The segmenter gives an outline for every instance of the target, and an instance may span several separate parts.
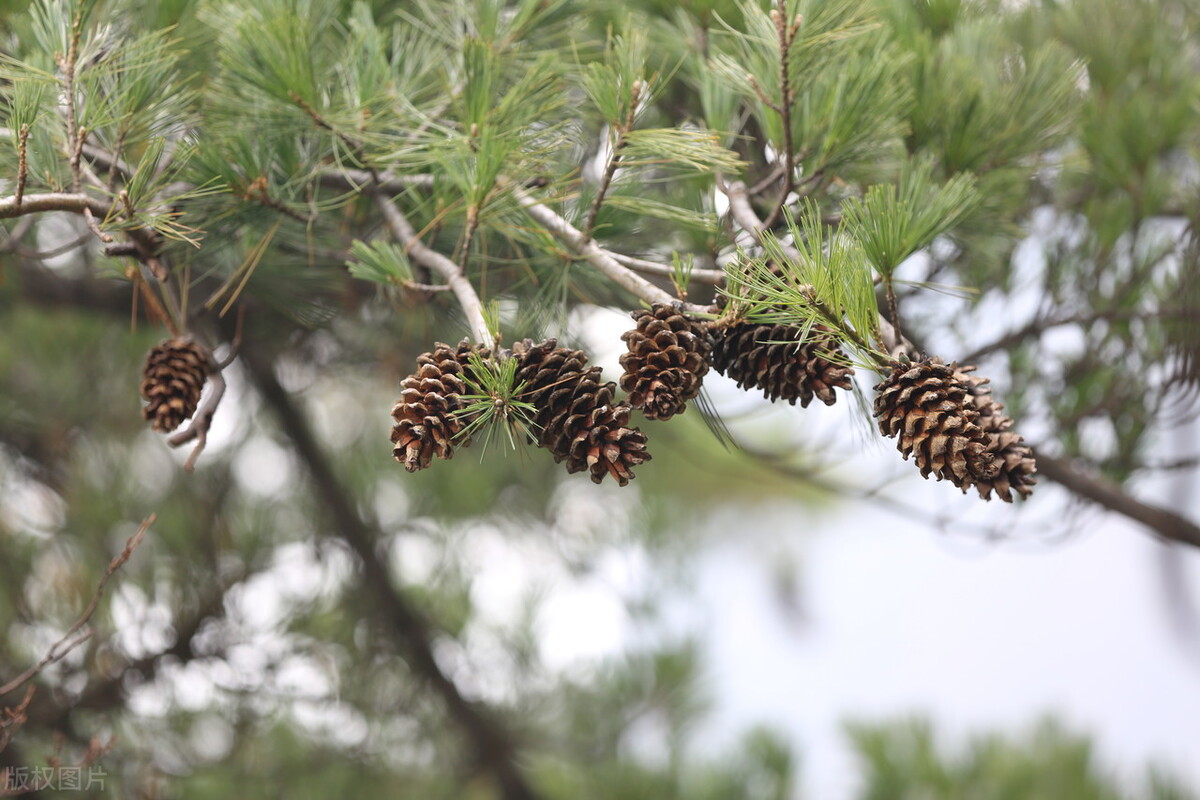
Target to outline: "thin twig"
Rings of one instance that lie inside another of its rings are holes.
[[[780,53],[780,82],[781,96],[780,105],[773,107],[781,117],[783,132],[785,162],[784,166],[783,183],[778,201],[773,208],[764,225],[769,228],[777,221],[793,188],[795,167],[795,157],[792,127],[792,110],[795,94],[790,81],[790,52],[801,21],[798,15],[792,23],[786,22],[782,9],[771,9],[770,15],[776,27]]]
[[[75,87],[75,71],[79,44],[82,34],[83,9],[81,5],[76,11],[72,21],[71,33],[66,56],[59,59],[59,65],[63,72],[64,93],[66,102],[66,145],[72,173],[72,191],[80,192],[81,180],[79,165],[80,132],[77,125]]]
[[[903,336],[894,284],[890,277],[884,279],[884,287],[886,300],[894,334],[897,339],[902,339]]]
[[[24,685],[47,667],[61,660],[80,644],[94,635],[92,630],[83,631],[94,614],[103,595],[105,588],[117,570],[128,561],[141,542],[146,532],[156,519],[156,515],[150,514],[141,524],[135,533],[128,538],[122,551],[112,559],[100,581],[90,601],[82,614],[62,637],[52,645],[41,660],[10,681],[0,686],[0,696],[8,694]]]
[[[18,169],[15,196],[15,204],[20,208],[27,181],[27,143],[30,130],[29,125],[25,124],[20,127],[18,138]]]
[[[14,708],[3,708],[3,716],[0,720],[0,752],[6,749],[16,731],[27,722],[26,712],[36,691],[35,686],[29,685],[26,689],[25,695],[20,704]],[[5,785],[0,781],[0,790]]]
[[[176,432],[166,440],[171,447],[178,447],[195,439],[196,444],[183,465],[185,471],[192,472],[199,457],[207,444],[207,436],[217,409],[223,397],[227,385],[222,373],[214,361],[210,363],[210,373],[208,379],[209,390],[186,428]]]
[[[607,163],[583,229],[583,234],[591,239],[594,227],[602,205],[620,161],[620,152],[625,145],[627,135],[633,128],[637,106],[643,89],[643,81],[635,80],[630,88],[629,105],[624,122],[617,127]]]

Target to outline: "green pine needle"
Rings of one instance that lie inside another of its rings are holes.
[[[531,403],[517,399],[525,389],[525,383],[515,380],[519,364],[516,358],[496,359],[485,358],[476,352],[469,354],[468,364],[463,377],[469,391],[459,397],[467,404],[455,413],[469,422],[458,435],[464,439],[475,437],[479,432],[486,429],[482,457],[494,439],[506,439],[509,447],[515,450],[521,442],[534,439],[533,431],[536,426],[533,420],[536,410]]]

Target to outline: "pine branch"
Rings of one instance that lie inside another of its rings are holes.
[[[745,184],[739,181],[728,183],[719,180],[718,186],[728,199],[730,212],[735,221],[761,244],[768,229],[764,222],[759,219],[750,202]],[[918,351],[914,344],[900,335],[884,315],[878,315],[876,322],[884,348],[893,359],[904,353],[915,358]],[[796,247],[774,238],[773,243],[787,259],[798,262],[803,259]],[[860,338],[856,343],[861,348],[866,343]],[[864,353],[870,354],[873,348],[865,347]],[[824,309],[823,313],[828,316],[830,309]]]
[[[16,195],[0,198],[0,218],[14,218],[26,215],[51,211],[65,211],[82,214],[86,209],[106,219],[112,208],[110,203],[80,192],[70,193],[44,193],[21,196]]]
[[[492,348],[497,346],[496,338],[490,331],[485,317],[482,303],[474,287],[453,260],[421,243],[414,228],[392,199],[386,196],[375,187],[368,190],[372,195],[394,237],[403,245],[411,258],[442,276],[452,291],[468,320],[474,341]]]
[[[619,261],[550,208],[537,201],[529,192],[509,182],[502,182],[507,184],[526,213],[563,244],[575,255],[589,262],[612,281],[636,296],[649,303],[676,303],[677,299],[664,290],[646,280]],[[716,308],[684,303],[683,310],[695,313],[713,313]]]
[[[600,248],[603,252],[619,263],[637,272],[644,274],[661,276],[671,278],[675,276],[675,267],[653,262],[616,252],[605,248]],[[711,285],[718,285],[724,282],[726,277],[723,270],[692,268],[688,274],[688,278],[692,282]]]
[[[376,180],[369,171],[352,169],[325,169],[319,174],[322,184],[334,188],[358,191],[372,184],[389,194],[399,194],[414,188],[433,189],[434,177],[428,174],[394,175],[388,172],[380,172]],[[642,274],[670,277],[674,275],[673,267],[620,253],[607,248],[597,246],[598,250],[629,269]],[[726,275],[722,270],[693,268],[689,276],[694,283],[717,285],[724,281]]]

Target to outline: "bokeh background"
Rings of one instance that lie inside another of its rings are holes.
[[[288,87],[241,87],[253,47],[291,41],[270,25],[309,31],[311,74],[336,84],[358,68],[344,46],[350,23],[445,34],[431,19],[473,20],[486,9],[540,8],[538,22],[512,41],[601,63],[607,36],[643,34],[663,84],[645,119],[667,127],[703,120],[707,56],[740,53],[738,35],[769,3],[498,3],[275,3],[256,15],[219,2],[101,3],[91,24],[100,44],[168,24],[189,92],[181,107],[208,114],[189,181],[232,180],[260,168],[292,211],[328,200],[321,222],[305,225],[235,188],[188,208],[209,232],[188,272],[200,301],[241,271],[245,253],[262,244],[266,256],[244,288],[244,328],[224,399],[195,472],[141,419],[138,389],[145,353],[165,335],[134,301],[125,260],[101,255],[83,219],[61,212],[5,222],[0,265],[0,685],[38,662],[82,614],[111,560],[150,513],[158,517],[98,604],[89,640],[37,675],[35,694],[0,751],[0,769],[87,764],[106,778],[83,794],[120,797],[713,798],[846,800],[1195,798],[1200,784],[1200,550],[1186,542],[1197,518],[1196,344],[1200,10],[1192,0],[1012,3],[927,0],[799,3],[807,15],[851,5],[872,21],[855,45],[812,76],[812,97],[841,97],[844,75],[887,75],[863,104],[830,105],[832,117],[860,136],[823,138],[832,179],[813,200],[836,208],[846,187],[891,180],[905,158],[932,158],[942,177],[968,170],[981,176],[976,214],[899,268],[908,331],[933,353],[976,359],[1030,442],[1072,476],[1178,518],[1143,520],[1072,481],[1044,478],[1026,503],[989,503],[920,477],[874,429],[868,409],[878,375],[859,369],[855,391],[833,407],[772,404],[712,372],[704,379],[712,413],[696,408],[668,423],[642,421],[654,455],[626,488],[567,474],[540,449],[493,440],[412,475],[391,460],[389,411],[418,354],[466,333],[452,302],[368,284],[346,272],[352,240],[383,236],[368,207],[312,189],[338,143],[289,105]],[[551,246],[492,232],[484,288],[507,338],[553,336],[584,350],[614,378],[633,302]],[[709,175],[672,181],[628,173],[619,191],[671,201],[713,224],[680,230],[635,205],[602,215],[605,245],[668,264],[676,250],[716,267],[739,236]],[[537,160],[551,178],[595,184],[606,124],[566,73],[563,150]],[[2,3],[5,91],[48,31],[73,5]],[[463,221],[434,198],[400,198],[433,245],[452,253]],[[450,92],[456,46],[432,36],[427,65]],[[238,326],[235,313],[197,325],[224,357]],[[531,60],[496,48],[505,74],[523,74]],[[421,113],[455,115],[434,91]],[[16,150],[4,144],[3,176],[15,175]],[[17,708],[24,690],[0,696],[0,708]],[[738,119],[748,137],[762,108]],[[517,217],[501,206],[497,231]],[[32,796],[81,796],[44,787]]]

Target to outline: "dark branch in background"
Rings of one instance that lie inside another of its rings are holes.
[[[1164,540],[1200,547],[1200,527],[1190,520],[1172,511],[1145,503],[1130,495],[1119,485],[1101,477],[1088,474],[1085,470],[1065,459],[1049,456],[1039,450],[1036,454],[1039,473],[1079,496],[1124,516],[1147,527]]]
[[[35,677],[46,667],[59,661],[74,649],[92,636],[93,630],[83,630],[95,612],[106,587],[117,570],[127,562],[141,542],[146,532],[157,518],[152,514],[143,521],[137,530],[127,541],[122,551],[112,559],[100,581],[89,603],[82,614],[64,635],[50,647],[46,654],[39,662],[8,682],[0,686],[0,696],[11,693]]]
[[[974,350],[961,359],[964,363],[976,363],[984,357],[998,351],[1007,350],[1032,337],[1038,337],[1052,328],[1070,325],[1086,325],[1101,321],[1125,321],[1137,319],[1152,319],[1156,320],[1169,319],[1200,319],[1200,308],[1157,309],[1150,311],[1140,311],[1131,309],[1109,308],[1055,318],[1037,317],[1025,325],[1003,335],[999,338]]]
[[[308,421],[275,376],[271,362],[252,348],[244,348],[242,356],[251,380],[267,405],[272,409],[289,441],[309,473],[315,491],[336,527],[335,533],[350,546],[361,560],[365,587],[402,648],[406,660],[415,675],[425,682],[441,700],[449,715],[472,744],[475,765],[495,778],[505,800],[537,800],[540,796],[528,782],[518,764],[519,756],[512,733],[485,707],[463,697],[456,684],[442,671],[433,653],[434,630],[431,625],[393,584],[387,568],[380,559],[376,545],[381,536],[376,526],[360,516],[359,506],[339,480],[318,443]]]

